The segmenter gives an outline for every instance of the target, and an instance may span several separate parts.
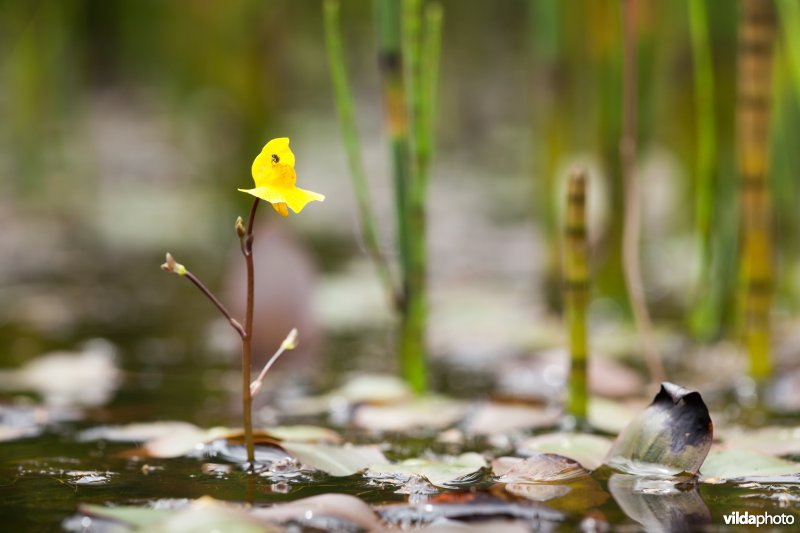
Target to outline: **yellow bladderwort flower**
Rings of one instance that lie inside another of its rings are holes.
[[[290,139],[285,137],[270,140],[255,159],[252,166],[252,174],[256,187],[249,190],[237,189],[269,202],[280,215],[288,217],[288,208],[299,214],[309,201],[324,201],[324,195],[296,187],[295,157],[289,147]]]

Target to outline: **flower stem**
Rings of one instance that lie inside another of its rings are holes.
[[[246,311],[244,329],[244,334],[242,338],[242,385],[243,419],[247,457],[251,472],[254,468],[255,463],[252,421],[252,397],[250,389],[251,375],[252,334],[253,330],[254,290],[254,265],[252,251],[254,221],[259,201],[256,197],[251,208],[247,224],[247,230],[242,242],[242,250],[246,263],[247,284],[246,303]]]
[[[217,308],[225,317],[233,328],[241,337],[245,337],[245,331],[241,324],[237,320],[233,318],[229,312],[219,300],[194,274],[187,270],[183,275],[201,291]]]

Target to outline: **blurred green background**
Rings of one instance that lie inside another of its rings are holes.
[[[284,221],[262,212],[264,228],[278,226],[262,253],[274,253],[263,285],[273,319],[286,309],[290,319],[263,322],[279,340],[290,326],[308,320],[309,338],[337,338],[336,350],[366,352],[351,368],[392,368],[389,313],[364,253],[334,107],[322,34],[321,2],[314,0],[30,0],[1,0],[0,9],[0,362],[14,366],[48,349],[73,346],[88,336],[103,336],[129,347],[125,356],[143,364],[175,352],[191,358],[195,350],[236,353],[225,334],[213,335],[213,309],[185,286],[157,269],[168,250],[216,289],[235,287],[243,267],[237,262],[233,219],[247,210],[250,200],[234,189],[250,185],[250,162],[269,138],[290,135],[297,159],[298,185],[327,195],[326,201]],[[563,178],[575,163],[587,165],[591,173],[593,262],[596,279],[592,320],[627,323],[629,315],[618,253],[623,209],[619,162],[621,38],[619,2],[590,0],[442,0],[445,16],[437,153],[429,198],[432,310],[430,337],[433,352],[480,356],[527,349],[560,334],[552,319],[559,311],[559,209]],[[734,136],[737,14],[735,4],[697,0],[707,7],[713,98],[706,110],[714,120],[713,194],[705,207],[698,206],[698,145],[694,61],[688,2],[664,2],[638,1],[640,32],[640,170],[644,216],[642,253],[648,300],[658,322],[702,341],[732,335],[736,275],[737,203]],[[779,318],[797,311],[798,209],[797,194],[800,75],[800,34],[790,32],[800,12],[781,2],[774,72],[771,187],[774,193]],[[360,129],[386,253],[394,253],[388,151],[384,140],[372,1],[347,1],[342,11],[350,73],[355,83]],[[712,261],[703,280],[696,214],[710,209]],[[310,273],[285,284],[285,270]],[[293,253],[304,267],[280,266]],[[333,351],[318,341],[315,351]]]

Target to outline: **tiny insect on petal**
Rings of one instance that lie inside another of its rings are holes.
[[[283,137],[270,140],[254,160],[252,167],[252,174],[256,186],[252,189],[237,189],[269,202],[281,216],[288,217],[289,208],[296,213],[300,213],[307,203],[314,201],[324,201],[324,195],[296,187],[296,174],[294,169],[295,157],[289,146],[289,138]]]

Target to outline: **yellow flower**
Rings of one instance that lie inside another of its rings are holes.
[[[255,159],[252,166],[252,174],[256,187],[250,190],[238,189],[270,203],[277,212],[284,217],[288,216],[288,207],[296,213],[300,213],[307,203],[311,201],[324,201],[324,195],[296,187],[295,158],[289,147],[289,138],[284,137],[270,140]]]

